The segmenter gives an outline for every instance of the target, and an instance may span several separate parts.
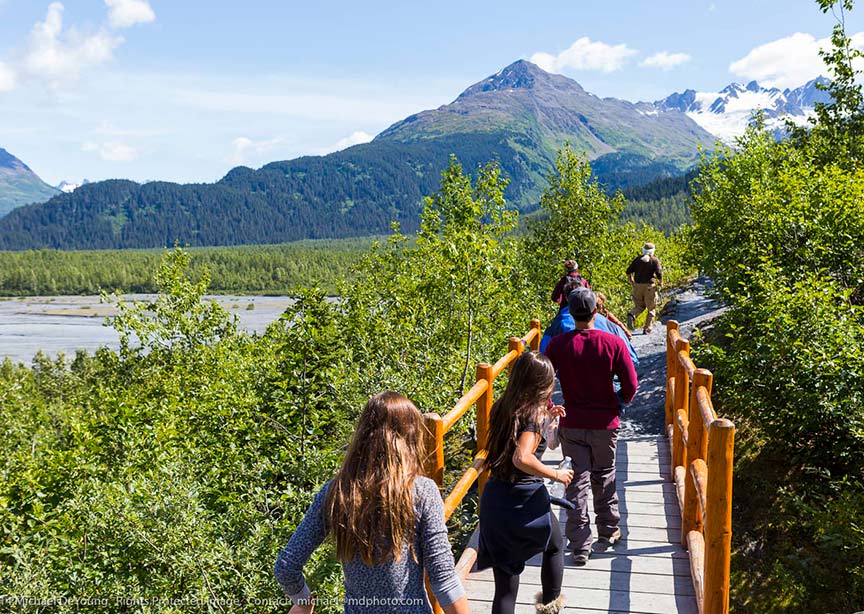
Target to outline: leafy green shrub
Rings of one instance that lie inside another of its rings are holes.
[[[694,349],[695,362],[714,370],[716,407],[739,424],[734,496],[733,604],[746,611],[855,611],[864,603],[864,511],[864,386],[864,276],[861,265],[864,241],[864,171],[859,164],[829,154],[831,139],[820,126],[779,144],[757,124],[739,141],[736,153],[729,150],[703,165],[693,208],[692,253],[699,266],[715,280],[717,293],[731,308],[717,322],[709,342]],[[836,151],[846,151],[854,144],[843,138],[845,145]]]
[[[647,226],[636,227],[631,223],[623,224],[618,221],[624,206],[624,199],[620,193],[610,197],[592,177],[589,163],[567,146],[560,151],[556,164],[556,172],[551,175],[540,204],[540,213],[530,226],[530,233],[524,240],[523,266],[537,296],[538,303],[546,306],[546,317],[552,319],[554,306],[548,299],[554,286],[563,273],[561,263],[571,257],[579,264],[580,272],[589,279],[593,289],[606,293],[609,308],[620,317],[631,308],[630,289],[625,272],[633,258],[641,254],[641,248],[645,241],[654,242],[664,267],[664,283],[674,286],[693,273],[683,259],[685,246],[678,235],[667,237],[661,232]]]

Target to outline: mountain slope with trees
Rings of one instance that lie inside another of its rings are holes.
[[[4,149],[0,147],[0,217],[2,217],[17,207],[32,203],[41,203],[58,194],[58,190],[41,180],[27,165]]]
[[[451,104],[409,117],[384,131],[371,142],[327,155],[271,163],[257,170],[238,166],[216,184],[137,183],[117,180],[87,184],[69,194],[58,195],[46,204],[20,208],[0,221],[0,249],[58,248],[63,249],[92,249],[169,246],[178,243],[194,246],[284,242],[302,239],[335,238],[387,233],[393,220],[409,231],[417,230],[423,195],[433,191],[452,153],[472,172],[490,160],[496,160],[508,182],[507,202],[525,212],[536,209],[546,177],[554,168],[556,151],[565,141],[592,160],[598,179],[612,189],[682,172],[697,160],[697,145],[713,143],[714,139],[681,112],[646,114],[629,102],[595,97],[566,77],[548,74],[529,62],[519,61],[468,89]]]

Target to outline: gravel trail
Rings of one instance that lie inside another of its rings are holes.
[[[637,370],[639,381],[638,391],[632,403],[626,407],[621,423],[621,435],[626,437],[641,434],[662,434],[664,430],[665,369],[665,322],[672,318],[679,322],[681,333],[685,339],[689,338],[694,328],[703,322],[714,318],[724,311],[721,306],[706,296],[706,285],[711,282],[704,278],[698,278],[688,286],[674,293],[651,333],[646,335],[640,330],[633,333],[633,345],[641,362]],[[622,321],[626,320],[626,313],[617,314]]]

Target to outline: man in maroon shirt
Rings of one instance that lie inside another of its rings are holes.
[[[567,412],[560,422],[559,433],[563,454],[572,458],[574,477],[567,488],[567,498],[576,505],[576,509],[567,511],[566,534],[577,566],[586,564],[591,551],[592,537],[587,507],[589,484],[593,494],[597,529],[600,540],[610,545],[620,538],[618,503],[615,477],[616,451],[621,403],[629,403],[634,397],[638,383],[636,373],[626,345],[619,337],[593,328],[596,311],[596,297],[590,289],[576,288],[568,297],[569,307],[577,328],[573,331],[553,337],[545,351],[557,371]],[[617,375],[621,390],[616,392],[613,379]]]

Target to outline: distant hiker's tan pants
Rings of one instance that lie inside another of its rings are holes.
[[[639,316],[644,310],[648,311],[644,327],[645,331],[651,328],[656,317],[656,300],[657,288],[654,283],[643,284],[637,283],[632,286],[632,297],[634,302],[634,306],[629,313],[635,318]]]

